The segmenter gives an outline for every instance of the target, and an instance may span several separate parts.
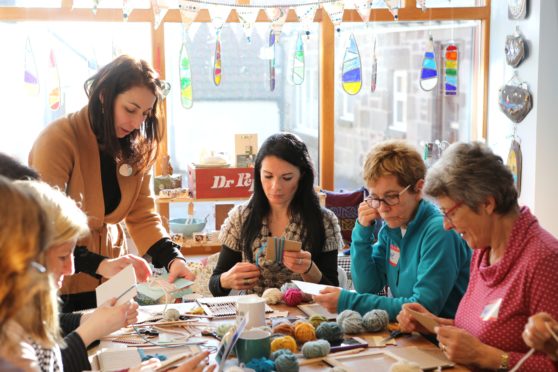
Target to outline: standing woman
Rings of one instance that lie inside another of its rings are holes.
[[[29,155],[29,164],[40,173],[41,179],[54,186],[58,186],[77,202],[88,216],[91,236],[78,242],[76,249],[76,275],[65,279],[62,290],[65,312],[73,311],[96,306],[94,289],[100,284],[100,275],[110,277],[117,272],[108,273],[101,267],[106,258],[117,258],[128,254],[126,238],[121,222],[124,222],[141,256],[147,253],[151,256],[156,267],[165,267],[169,272],[169,282],[179,277],[193,278],[180,251],[180,247],[171,241],[156,210],[149,186],[150,180],[149,171],[156,158],[163,130],[159,121],[159,104],[163,97],[162,88],[164,84],[158,79],[156,73],[146,62],[123,55],[105,66],[85,83],[85,90],[90,102],[78,112],[71,114],[52,123],[40,134]],[[138,276],[138,268],[143,271],[143,266],[136,261],[134,267]]]
[[[234,208],[230,213],[221,230],[220,239],[222,246],[218,262],[209,283],[209,288],[214,296],[228,295],[231,289],[240,290],[261,294],[267,288],[276,288],[293,279],[338,286],[337,261],[338,250],[343,247],[343,243],[337,219],[333,212],[320,207],[318,198],[313,186],[314,178],[314,171],[306,145],[295,135],[287,133],[280,133],[271,136],[263,144],[256,157],[254,173],[254,192],[248,203]],[[302,242],[302,250],[298,252],[285,252],[281,263],[268,262],[261,256],[256,264],[256,253],[271,236]]]

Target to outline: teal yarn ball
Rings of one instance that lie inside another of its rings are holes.
[[[320,340],[306,342],[302,347],[302,353],[306,359],[321,357],[325,356],[330,353],[331,347],[327,340],[320,339]]]
[[[289,355],[293,355],[292,351],[288,349],[279,349],[278,351],[272,352],[270,358],[275,361],[277,358],[281,356],[286,354]]]
[[[284,353],[276,357],[275,361],[275,365],[276,371],[281,372],[299,372],[299,365],[297,357],[291,353]]]
[[[345,310],[339,314],[337,318],[337,323],[340,327],[343,332],[347,334],[355,334],[360,333],[364,331],[363,324],[363,320],[362,316],[358,312],[351,310]]]
[[[319,325],[316,331],[317,338],[326,340],[332,345],[337,345],[342,341],[343,337],[343,333],[339,325],[335,322],[324,322]]]
[[[377,332],[385,329],[389,322],[389,317],[388,313],[384,310],[379,309],[375,309],[368,312],[364,315],[362,324],[365,329],[370,332]]]
[[[253,359],[249,362],[246,365],[246,367],[253,369],[257,372],[273,372],[275,369],[275,363],[271,360],[264,357],[257,359]]]

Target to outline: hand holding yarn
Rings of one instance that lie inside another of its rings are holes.
[[[306,272],[309,268],[312,263],[312,258],[311,253],[307,251],[302,250],[298,252],[285,251],[283,255],[283,263],[285,267],[286,267],[294,273],[302,274]]]
[[[331,287],[326,287],[320,291],[319,295],[313,295],[314,302],[315,301],[330,312],[332,313],[336,313],[339,299],[341,291],[341,288]]]
[[[230,289],[252,289],[257,282],[260,276],[260,271],[257,266],[251,263],[247,262],[238,262],[229,270],[221,275],[220,279],[220,283],[223,288]]]

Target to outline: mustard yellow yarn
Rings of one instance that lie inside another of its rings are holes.
[[[297,352],[297,346],[296,342],[294,338],[290,336],[286,336],[282,337],[279,337],[274,339],[271,343],[271,352],[274,352],[281,349],[287,349],[295,353]]]
[[[297,324],[296,323],[294,330],[294,336],[297,342],[302,343],[302,344],[308,341],[311,341],[316,339],[315,329],[313,325],[307,322],[302,322]]]

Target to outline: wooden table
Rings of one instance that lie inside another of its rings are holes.
[[[407,336],[403,336],[396,339],[397,345],[395,346],[389,345],[384,348],[370,348],[365,352],[376,352],[381,353],[385,350],[402,347],[413,346],[423,349],[429,349],[434,350],[438,348],[419,334],[414,334]],[[296,317],[305,318],[306,316],[302,311],[295,307],[291,307],[284,305],[275,305],[271,307],[277,311],[288,311],[290,318]],[[309,371],[328,370],[331,366],[323,361],[308,365],[301,366],[300,371]],[[361,333],[356,336],[366,340],[371,341],[372,337],[376,336],[387,337],[390,333],[387,331],[372,333]],[[116,347],[109,341],[101,341],[101,345],[89,351],[90,356],[94,354],[102,348],[107,348]],[[208,340],[206,346],[218,346],[219,342],[215,339],[210,337],[204,337]],[[233,318],[212,320],[211,324],[215,325],[226,322],[231,322]],[[470,370],[462,366],[457,366],[443,370],[452,371],[468,371]],[[188,305],[185,304],[172,304],[171,306],[178,309],[182,312],[180,308]],[[94,369],[96,361],[91,357]],[[210,358],[213,360],[216,354],[211,354]],[[152,307],[142,307],[146,309],[155,309]],[[163,305],[155,305],[162,309]],[[272,321],[268,319],[269,323]]]

